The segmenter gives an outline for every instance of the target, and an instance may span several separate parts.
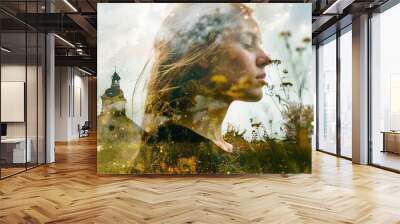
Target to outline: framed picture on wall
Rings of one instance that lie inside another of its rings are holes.
[[[236,174],[259,173],[311,173],[311,138],[313,113],[312,104],[313,100],[309,80],[311,56],[311,4],[223,3],[129,4],[99,3],[98,8],[98,158],[97,169],[99,174]]]
[[[1,84],[1,122],[24,122],[25,106],[24,107],[25,99],[25,82],[10,82],[2,81]]]

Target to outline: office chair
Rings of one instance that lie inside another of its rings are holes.
[[[89,121],[85,121],[84,125],[81,127],[80,128],[78,124],[79,134],[79,138],[82,137],[87,137],[89,134],[90,124],[89,126]]]

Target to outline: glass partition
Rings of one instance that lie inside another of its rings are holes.
[[[332,36],[331,40],[319,45],[318,52],[318,109],[318,149],[324,151],[331,153],[336,153],[336,83],[336,38]]]
[[[340,151],[341,155],[348,158],[352,158],[352,38],[351,25],[343,33],[340,37],[340,123]]]
[[[400,19],[400,3],[384,12],[373,16],[371,20],[372,38],[372,55],[371,92],[371,133],[372,147],[371,162],[376,165],[400,171],[400,102],[399,98],[400,94],[400,64],[398,60],[400,34],[396,28]]]
[[[312,45],[312,54],[311,67],[310,72],[311,72],[312,82],[311,86],[313,94],[313,105],[315,105],[313,108],[313,121],[314,119],[313,126],[312,145],[312,150],[316,150],[317,146],[316,145],[316,130],[317,130],[316,126],[317,112],[316,114],[317,106],[316,108],[317,102],[317,97],[316,88],[317,82],[316,84],[317,72],[316,70],[317,66],[317,50],[316,45]]]
[[[46,42],[44,33],[10,16],[0,12],[0,40],[1,52],[0,63],[1,99],[0,97],[1,125],[0,164],[0,177],[1,179],[37,166],[41,164],[45,163],[45,60],[46,58],[45,47]],[[12,7],[18,5],[16,13],[43,13],[43,9],[44,1],[19,1],[17,5],[15,2],[1,2],[0,6],[7,6]]]
[[[2,178],[26,170],[26,162],[30,162],[31,155],[31,151],[26,149],[27,145],[26,136],[27,131],[26,120],[26,100],[26,79],[27,69],[26,62],[27,58],[26,45],[26,32],[4,33],[1,34],[1,44],[2,48],[1,65],[1,113],[2,135],[1,144],[1,162],[2,160],[1,172]]]

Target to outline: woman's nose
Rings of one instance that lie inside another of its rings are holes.
[[[256,64],[257,66],[262,68],[266,66],[271,63],[271,60],[265,52],[261,50],[256,59]]]

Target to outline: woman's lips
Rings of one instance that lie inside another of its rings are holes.
[[[266,85],[266,80],[265,82],[266,75],[267,74],[264,73],[260,74],[255,77],[258,82],[263,85]]]
[[[264,80],[266,78],[266,74],[264,73],[258,75],[257,74],[256,79],[259,79]]]

